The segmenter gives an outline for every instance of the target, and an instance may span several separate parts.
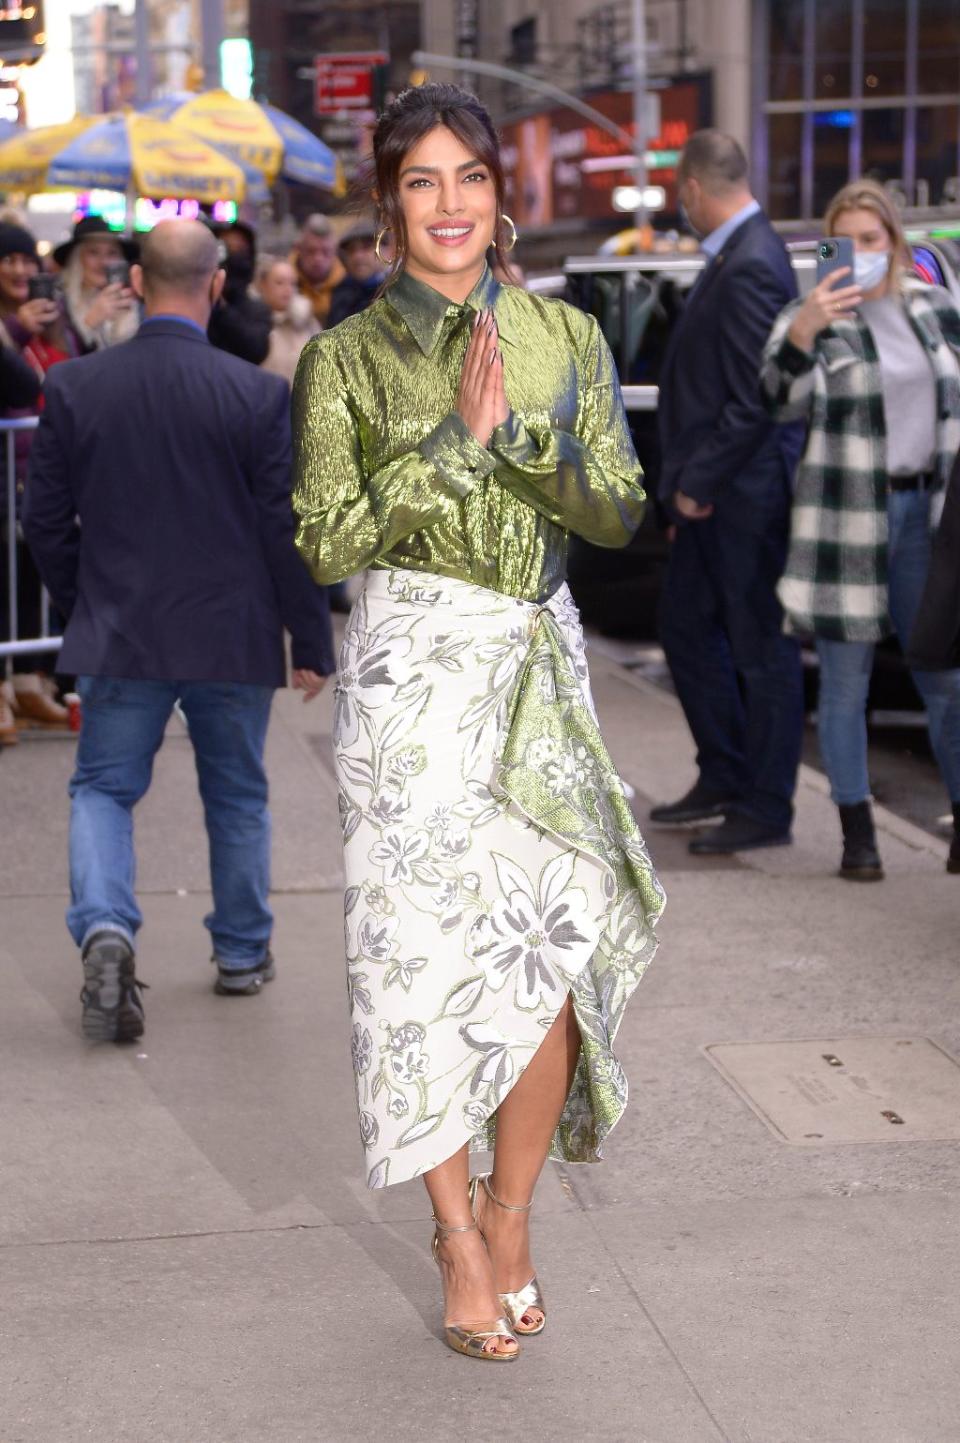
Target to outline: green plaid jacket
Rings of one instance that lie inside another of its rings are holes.
[[[764,349],[760,386],[768,409],[780,421],[808,420],[808,438],[797,475],[788,558],[778,592],[791,632],[847,641],[877,641],[892,632],[887,593],[888,562],[886,431],[879,358],[871,333],[859,320],[839,321],[819,334],[813,354],[802,351],[786,335],[800,302],[796,300],[780,314]],[[927,352],[936,380],[936,490],[945,487],[960,446],[960,315],[947,291],[908,277],[904,282],[904,300],[910,321]]]

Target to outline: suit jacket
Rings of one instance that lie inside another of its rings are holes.
[[[930,567],[923,595],[907,650],[908,663],[918,670],[938,670],[960,667],[960,457],[957,458],[946,492],[941,520],[934,538]]]
[[[774,425],[763,404],[758,380],[764,344],[780,311],[798,292],[786,248],[761,211],[740,224],[705,270],[690,296],[669,344],[661,373],[658,418],[662,459],[658,497],[667,507],[677,489],[701,503],[715,505],[718,515],[751,530],[762,531],[774,517],[784,522],[789,505],[792,473],[803,445],[803,427]]]
[[[66,673],[175,681],[223,681],[278,686],[286,681],[282,626],[291,631],[293,664],[329,674],[334,668],[327,594],[314,584],[294,546],[288,387],[285,382],[213,347],[197,326],[175,317],[147,321],[132,342],[53,368],[46,383],[45,408],[32,450],[23,511],[24,534],[56,606],[68,619],[59,666]]]

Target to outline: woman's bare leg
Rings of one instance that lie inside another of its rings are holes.
[[[443,1281],[445,1304],[444,1318],[447,1323],[480,1328],[491,1328],[502,1312],[497,1295],[490,1258],[480,1233],[474,1230],[468,1232],[440,1235],[439,1256]],[[472,1223],[468,1194],[469,1158],[468,1147],[464,1147],[423,1176],[435,1217],[448,1226],[459,1227]],[[515,1352],[517,1347],[513,1340],[490,1339],[483,1347],[486,1352]]]
[[[526,1070],[498,1109],[492,1190],[502,1202],[521,1207],[530,1202],[571,1086],[580,1052],[580,1032],[569,996]],[[493,1264],[497,1291],[515,1291],[529,1282],[535,1271],[530,1258],[529,1214],[510,1212],[493,1204],[480,1188],[477,1210]],[[542,1316],[538,1309],[529,1309],[518,1326],[518,1332],[538,1325]]]

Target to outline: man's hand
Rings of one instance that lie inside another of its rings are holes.
[[[293,689],[304,691],[303,699],[305,703],[314,699],[323,690],[328,678],[308,669],[293,669],[291,683]]]
[[[687,520],[695,521],[707,519],[713,514],[714,509],[712,505],[702,505],[678,490],[674,493],[673,504],[674,508],[680,516]]]

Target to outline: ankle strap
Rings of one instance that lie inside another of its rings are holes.
[[[505,1210],[520,1213],[526,1213],[533,1207],[533,1200],[525,1205],[518,1206],[505,1203],[495,1195],[490,1184],[490,1174],[481,1177],[480,1181],[488,1197],[497,1205]]]
[[[431,1215],[431,1219],[435,1224],[438,1233],[445,1235],[469,1232],[477,1229],[477,1224],[475,1220],[469,1224],[458,1226],[452,1226],[442,1223],[435,1215]]]

